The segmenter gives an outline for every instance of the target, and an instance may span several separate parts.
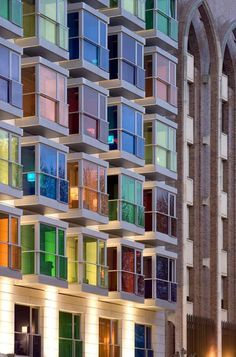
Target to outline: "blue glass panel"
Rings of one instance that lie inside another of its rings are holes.
[[[124,129],[134,134],[135,134],[135,110],[132,108],[128,106],[124,105],[122,105],[122,129]]]
[[[78,59],[79,57],[79,40],[78,38],[74,38],[69,40],[69,58],[70,60],[74,59]]]
[[[136,324],[135,325],[135,347],[141,348],[145,348],[145,327],[144,325]]]
[[[9,94],[8,85],[8,81],[1,78],[0,79],[0,100],[4,101],[5,102],[9,102]]]
[[[10,100],[11,104],[18,108],[22,109],[22,85],[20,83],[13,81],[11,81],[10,90]]]
[[[136,40],[131,37],[123,33],[122,40],[122,57],[126,59],[135,64],[135,56],[136,52],[135,50]]]
[[[59,153],[59,170],[58,174],[60,178],[65,179],[65,172],[66,162],[66,158],[65,154],[61,153]]]
[[[111,106],[109,107],[108,108],[108,115],[109,129],[116,129],[117,127],[117,106]]]
[[[141,113],[137,112],[137,135],[142,136],[143,134],[143,117]]]
[[[84,59],[97,66],[99,65],[99,53],[98,48],[97,46],[90,43],[84,40]]]
[[[108,37],[108,46],[110,59],[115,58],[119,57],[118,56],[118,36],[116,35],[112,35]]]
[[[56,190],[57,182],[56,178],[46,175],[42,174],[40,176],[40,193],[41,195],[52,199],[56,199]]]
[[[144,159],[144,147],[145,147],[144,143],[144,139],[137,137],[136,140],[136,154],[139,158]]]
[[[147,353],[147,357],[153,357],[154,355],[153,350],[148,350]]]
[[[168,284],[169,286],[168,282],[164,282],[164,281],[157,280],[156,283],[156,294],[157,298],[168,301]]]
[[[104,70],[107,71],[109,71],[109,51],[103,48],[99,48],[100,56],[99,67]]]
[[[20,78],[20,66],[19,61],[20,63],[20,59],[19,55],[15,54],[16,53],[12,53],[11,59],[12,61],[11,70],[12,68],[11,79],[19,82]]]
[[[145,298],[152,298],[152,280],[145,280]]]
[[[145,354],[145,350],[139,349],[135,349],[135,357],[146,357]]]
[[[2,77],[10,78],[10,57],[10,51],[7,47],[1,46],[0,47],[0,75],[4,76]]]
[[[136,64],[140,67],[144,66],[143,65],[143,47],[142,45],[137,43],[137,59],[136,63],[137,62]]]
[[[84,14],[84,36],[88,39],[96,43],[98,43],[98,18],[95,16],[85,11]]]
[[[105,23],[101,22],[100,23],[100,45],[104,47],[106,47],[107,29],[107,25]]]
[[[152,333],[151,328],[150,326],[147,326],[145,327],[146,331],[146,347],[147,349],[151,349],[152,347],[151,348],[152,343],[151,342],[152,340],[151,331]]]
[[[126,62],[122,61],[122,79],[134,85],[135,85],[135,68],[134,66],[129,64]]]
[[[176,302],[177,300],[177,284],[175,283],[171,283],[171,300],[172,302]]]
[[[29,146],[27,147],[22,147],[21,150],[21,156],[23,168],[23,172],[35,171],[35,147],[33,146]]]
[[[135,136],[128,134],[124,132],[122,132],[122,150],[123,150],[132,154],[135,154]]]
[[[118,148],[118,137],[117,139],[118,131],[116,130],[111,130],[113,131],[109,131],[109,135],[108,139],[109,143],[109,150],[117,150]]]
[[[143,90],[144,90],[145,86],[145,71],[142,69],[138,67],[136,69],[136,83],[137,87]]]
[[[64,203],[68,203],[68,181],[64,180],[59,180],[60,197],[60,201]]]
[[[28,174],[23,174],[23,194],[24,196],[31,195],[35,195],[35,178],[36,174],[34,173],[26,173]]]
[[[57,176],[57,151],[56,149],[43,144],[41,144],[40,147],[40,170],[45,173],[51,174],[52,175]]]
[[[156,277],[164,280],[168,280],[168,258],[159,256],[157,256],[156,263]]]
[[[69,13],[68,16],[68,21],[69,33],[69,37],[75,37],[79,35],[78,24],[78,16],[79,16],[78,12],[73,12],[75,13]]]

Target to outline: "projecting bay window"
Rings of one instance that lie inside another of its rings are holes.
[[[174,172],[178,171],[177,170],[177,164],[176,141],[176,128],[172,127],[165,123],[157,120],[144,122],[145,153],[145,161],[147,165],[151,164],[156,165]]]
[[[83,233],[85,234],[73,235],[69,234],[67,238],[68,269],[68,279],[69,283],[74,284],[85,284],[96,289],[88,291],[100,294],[100,291],[95,288],[104,289],[104,294],[108,287],[108,275],[106,247],[106,240],[97,238],[97,237]],[[100,236],[103,233],[99,233]]]
[[[145,189],[144,192],[145,218],[145,229],[147,232],[152,231],[159,232],[170,236],[176,238],[177,234],[177,229],[176,206],[176,194],[169,192],[168,191],[158,187],[151,189]]]
[[[153,97],[167,103],[176,108],[177,106],[177,98],[176,75],[176,62],[174,57],[171,59],[166,56],[164,51],[160,51],[157,47],[157,52],[151,53],[147,52],[144,58],[145,67],[146,73],[146,77],[145,81],[146,85],[146,97]]]
[[[144,149],[143,126],[143,114],[139,111],[134,108],[123,103],[118,104],[120,105],[109,105],[108,110],[109,132],[108,141],[110,150],[115,150],[124,151],[136,156],[141,159],[144,159]]]
[[[66,245],[65,229],[60,227],[54,226],[48,223],[43,222],[33,222],[29,224],[24,222],[21,226],[22,259],[22,272],[24,276],[31,275],[46,276],[52,279],[47,281],[49,283],[54,281],[54,285],[60,286],[60,281],[67,281],[67,268]]]
[[[22,149],[23,177],[23,192],[24,196],[42,196],[61,203],[66,204],[68,203],[68,183],[67,179],[66,156],[64,152],[57,149],[46,144],[46,138],[45,140],[45,144],[41,142],[34,145],[23,146]]]
[[[144,45],[135,38],[131,37],[130,33],[120,32],[116,34],[114,33],[109,34],[108,39],[108,45],[110,52],[110,79],[117,79],[125,81],[143,91],[145,86],[144,82],[145,80],[145,75],[143,57]]]
[[[156,254],[148,256],[147,257],[145,252],[144,261],[145,289],[145,299],[158,299],[167,301],[173,303],[175,303],[177,299],[176,268],[176,259],[170,258],[166,256],[156,255]],[[152,268],[155,267],[155,270]]]
[[[110,292],[122,292],[142,297],[144,296],[144,287],[142,255],[142,250],[134,247],[122,244],[122,242],[112,242],[108,244],[108,248],[107,252],[108,256],[108,278],[109,284],[108,284]]]
[[[173,40],[177,42],[178,38],[178,32],[177,9],[177,0],[146,0],[146,30],[154,29],[158,30]]]
[[[60,73],[60,69],[58,66],[58,73],[55,69],[55,64],[53,67],[47,66],[48,61],[40,59],[40,63],[33,65],[28,64],[25,59],[22,70],[23,92],[23,112],[24,118],[36,117],[48,120],[58,124],[64,127],[68,127],[68,116],[67,93],[67,79],[66,74]]]
[[[90,138],[95,139],[103,143],[107,144],[108,133],[107,112],[107,96],[101,92],[89,85],[81,85],[78,87],[72,87],[68,88],[69,116],[69,125],[70,135],[77,134],[85,135]]]
[[[69,198],[69,204],[71,209],[77,208],[81,209],[85,209],[99,214],[104,216],[108,216],[108,200],[106,180],[107,170],[106,165],[102,166],[102,159],[98,163],[95,161],[89,161],[89,156],[85,155],[87,159],[69,160],[68,167],[68,176],[70,185]]]
[[[140,227],[144,227],[144,218],[143,195],[143,185],[141,181],[125,174],[118,175],[109,175],[108,178],[109,207],[109,217],[110,221],[123,221]]]
[[[119,8],[123,9],[133,15],[144,21],[145,21],[145,1],[143,0],[131,0],[127,1],[123,0],[110,0],[110,7],[113,8]]]
[[[2,108],[1,101],[7,103],[14,107],[18,109],[22,109],[22,89],[20,68],[21,62],[21,58],[20,54],[12,49],[7,47],[7,43],[4,45],[6,41],[1,41],[0,46],[0,112]],[[14,48],[13,44],[11,47]],[[9,42],[9,47],[11,45]]]
[[[63,0],[50,0],[52,1],[44,0],[25,0],[23,6],[23,20],[24,38],[28,38],[37,37],[41,38],[47,41],[52,44],[57,46],[64,50],[67,50],[68,42],[67,13],[67,1]]]
[[[2,17],[7,20],[11,22],[17,26],[22,27],[22,4],[21,0],[2,0],[1,2],[0,13],[0,17]]]
[[[83,357],[83,344],[81,338],[81,316],[78,314],[68,313],[70,312],[59,311],[59,357]]]
[[[84,60],[93,65],[106,72],[109,72],[109,54],[107,46],[107,18],[103,15],[98,13],[94,14],[94,10],[90,7],[84,4],[78,6],[77,10],[73,5],[69,10],[68,18],[69,34],[69,56],[70,60],[81,59],[79,60]]]

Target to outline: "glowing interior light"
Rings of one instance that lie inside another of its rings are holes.
[[[109,135],[108,138],[108,144],[114,144],[114,136],[113,135]]]
[[[22,326],[22,333],[27,333],[28,331],[28,327],[26,326]]]
[[[29,172],[31,173],[27,173],[27,181],[30,182],[35,182],[35,173],[33,172]]]

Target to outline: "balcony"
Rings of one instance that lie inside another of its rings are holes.
[[[178,32],[177,9],[177,0],[167,0],[163,1],[155,0],[154,1],[146,2],[146,30],[139,32],[146,40],[147,46],[157,45],[161,45],[161,47],[170,52],[177,52],[178,46]]]
[[[84,152],[88,154],[93,154],[108,151],[108,127],[109,125],[107,121],[107,101],[108,91],[95,83],[91,82],[84,78],[71,78],[68,82],[69,121],[69,136],[67,137],[60,138],[60,143],[64,144],[70,147],[71,150],[75,151]]]
[[[52,0],[49,5],[40,0],[36,0],[33,2],[30,0],[24,0],[23,13],[23,24],[24,38],[16,40],[16,43],[24,49],[24,54],[31,57],[37,56],[41,56],[50,61],[54,62],[68,59],[67,45],[68,45],[67,10],[67,0]]]
[[[101,158],[110,162],[113,166],[120,167],[130,168],[144,165],[144,148],[143,125],[143,114],[144,110],[143,107],[137,105],[129,101],[122,97],[114,98],[108,98],[108,111],[109,133],[108,139],[109,147],[109,151],[100,155]]]
[[[68,126],[67,84],[67,80],[68,72],[59,66],[40,57],[34,57],[32,58],[26,58],[22,59],[22,71],[23,93],[23,118],[17,119],[16,121],[16,125],[24,129],[32,135],[41,135],[48,138],[58,137],[69,133]]]
[[[109,89],[110,95],[114,97],[121,96],[131,99],[143,98],[145,95],[145,75],[143,57],[144,46],[145,42],[142,37],[122,26],[110,26],[108,36],[109,60],[109,65],[110,79],[106,81],[101,81],[100,84],[105,88]]]
[[[22,214],[22,211],[16,208],[0,204],[0,227],[1,231],[0,246],[0,252],[1,250],[0,259],[0,275],[8,278],[17,279],[22,279],[21,268],[21,257],[20,234],[20,218]]]
[[[173,183],[177,178],[177,163],[176,140],[176,136],[177,124],[170,120],[157,114],[150,114],[144,116],[144,127],[145,149],[145,166],[140,168],[135,168],[135,171],[140,174],[144,175],[150,180],[164,181],[168,181]]]
[[[110,234],[111,237],[117,236],[121,237],[139,235],[144,235],[144,218],[143,195],[143,185],[144,177],[124,168],[112,168],[108,170],[108,186],[109,202],[108,200],[109,208],[109,223],[99,226],[99,230]]]
[[[144,270],[145,292],[145,307],[150,308],[156,310],[176,310],[177,294],[176,271],[176,264],[177,254],[166,250],[162,247],[158,247],[156,248],[148,248],[144,249]]]
[[[108,164],[104,161],[90,155],[83,153],[72,153],[68,155],[68,168],[69,192],[69,212],[59,214],[60,219],[63,219],[71,223],[79,225],[87,225],[108,224],[108,199],[106,182],[107,182],[106,176]]]
[[[92,293],[93,294],[103,296],[108,296],[108,273],[106,247],[108,236],[103,233],[83,227],[75,227],[67,229],[67,244],[68,266],[68,275],[69,289],[66,293],[87,297]]]
[[[22,117],[22,86],[20,77],[21,63],[21,56],[22,52],[20,48],[13,43],[9,41],[0,38],[0,85],[1,89],[0,94],[0,120],[12,119],[18,117]]]
[[[23,35],[22,24],[22,4],[21,0],[4,0],[1,2],[0,15],[0,37],[7,39],[11,39],[24,36]]]
[[[61,221],[52,219],[45,216],[35,215],[28,216],[22,216],[21,223],[22,265],[22,270],[23,278],[21,285],[33,287],[45,287],[49,285],[64,288],[68,288],[67,277],[67,268],[66,245],[66,232],[67,224]]]
[[[0,199],[3,200],[18,199],[22,197],[22,168],[20,154],[20,138],[22,135],[22,130],[17,128],[2,121],[0,121]]]
[[[132,31],[144,30],[145,26],[145,1],[141,0],[130,0],[128,1],[124,0],[110,0],[110,7],[101,11],[109,17],[111,26],[116,26],[121,24]]]
[[[146,181],[144,184],[144,195],[145,217],[145,234],[141,236],[132,237],[137,241],[149,245],[156,246],[169,244],[173,245],[177,245],[177,228],[176,205],[176,198],[177,190],[171,186],[169,186],[162,182],[150,181]]]
[[[39,136],[33,137],[24,137],[22,140],[22,149],[23,179],[23,198],[15,201],[15,205],[29,211],[35,212],[40,214],[60,212],[66,212],[68,209],[68,184],[66,170],[66,154],[69,150],[66,147],[57,143]]]
[[[145,79],[146,97],[143,99],[137,99],[136,101],[137,103],[146,107],[149,113],[153,113],[157,112],[162,115],[172,116],[178,114],[177,105],[177,97],[176,74],[177,58],[169,53],[164,51],[158,47],[154,46],[152,47],[146,47],[145,50],[144,64],[145,68]]]
[[[76,3],[74,4],[69,4],[68,9],[69,42],[69,61],[63,62],[61,64],[62,66],[70,71],[70,76],[75,78],[84,77],[92,81],[106,80],[109,79],[109,54],[107,46],[107,30],[108,18],[98,11],[95,12],[93,8],[83,3]]]
[[[139,243],[133,242],[123,238],[113,238],[108,240],[107,245],[108,267],[108,280],[109,294],[108,298],[103,298],[103,300],[115,302],[119,304],[126,304],[128,300],[139,304],[144,302],[144,280],[142,264],[142,254],[144,246]]]

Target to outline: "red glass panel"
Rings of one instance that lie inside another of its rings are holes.
[[[90,87],[84,86],[84,111],[87,113],[92,115],[93,116],[98,118],[98,92]]]
[[[151,78],[147,78],[145,81],[145,87],[146,93],[146,97],[152,97],[153,95],[153,79]]]
[[[122,270],[124,270],[130,272],[134,272],[135,254],[135,253],[134,249],[124,246],[122,246]]]
[[[69,133],[72,134],[78,134],[79,132],[79,113],[74,113],[69,115]]]
[[[135,275],[131,273],[123,272],[122,273],[122,291],[130,293],[135,293]]]
[[[145,213],[145,231],[152,231],[152,213]]]
[[[165,234],[168,234],[168,216],[163,215],[161,214],[157,214],[156,218],[157,220],[157,231]]]
[[[146,212],[151,211],[152,211],[152,190],[144,190],[144,204],[145,210]]]
[[[158,188],[157,191],[157,200],[156,207],[157,211],[163,213],[168,214],[168,192],[162,189]]]
[[[116,270],[117,268],[117,248],[115,247],[110,247],[108,248],[107,249],[107,258],[108,262],[107,263],[110,271],[111,270]]]
[[[20,247],[15,246],[11,246],[10,250],[11,254],[11,268],[16,270],[20,270],[21,268],[21,251]]]
[[[30,94],[28,95],[24,95],[23,98],[23,105],[24,117],[34,116],[36,114],[35,111],[35,94]]]
[[[95,190],[98,190],[98,165],[95,164],[86,160],[84,160],[83,163],[83,185],[87,187],[91,188]]]
[[[69,110],[70,114],[72,112],[77,112],[79,109],[79,89],[77,88],[69,88],[67,94],[68,98]]]
[[[171,218],[171,235],[174,237],[178,236],[177,235],[177,220],[175,218]]]
[[[137,287],[138,291],[137,292],[139,296],[144,296],[144,277],[142,276],[137,276]]]
[[[117,288],[117,273],[116,271],[114,272],[109,272],[108,275],[108,283],[109,291],[115,291],[119,290]]]
[[[83,208],[96,212],[98,212],[98,193],[94,191],[87,189],[84,188],[83,191]]]
[[[144,274],[145,278],[152,278],[152,257],[144,257],[143,261],[144,267]]]
[[[0,266],[4,267],[8,267],[9,262],[8,255],[8,251],[9,247],[7,243],[0,243]]]

